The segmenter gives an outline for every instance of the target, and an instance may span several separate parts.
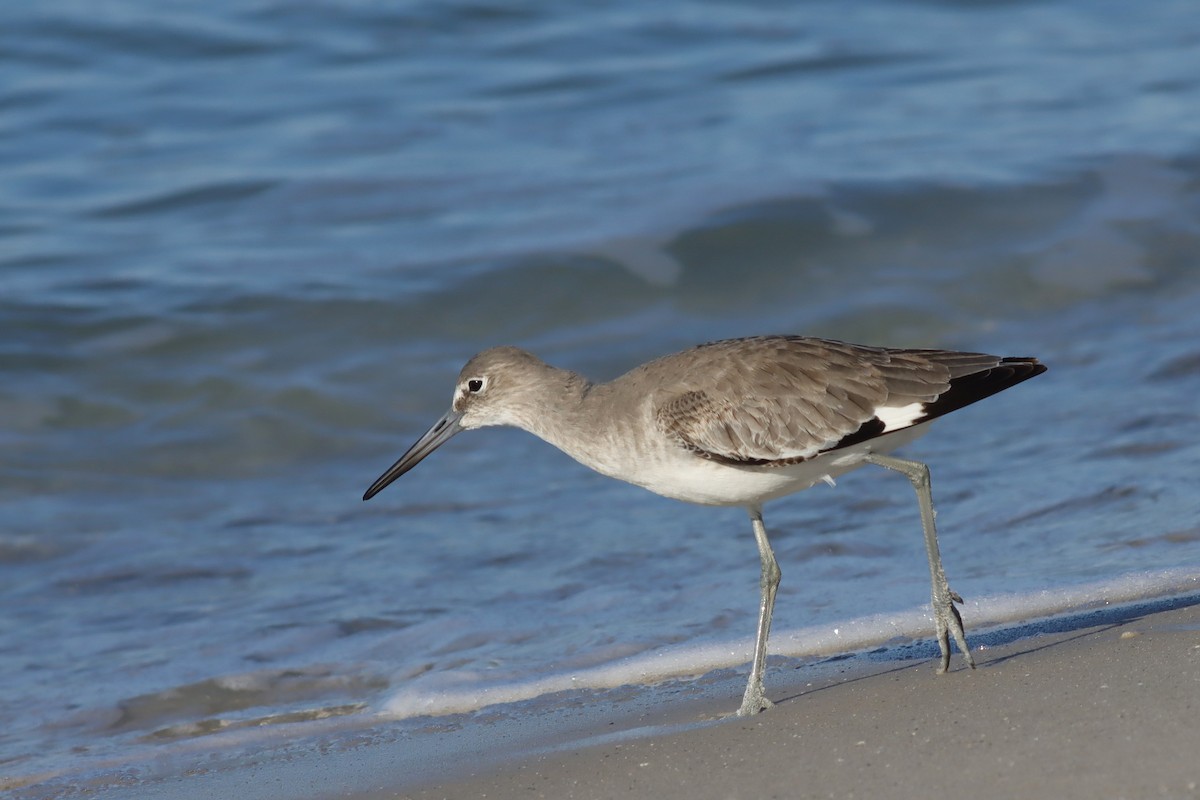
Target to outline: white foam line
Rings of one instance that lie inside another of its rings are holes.
[[[698,676],[716,669],[745,665],[751,658],[753,643],[749,638],[735,642],[709,643],[672,647],[617,660],[587,669],[548,674],[526,680],[486,682],[477,672],[442,673],[425,683],[417,682],[392,695],[378,713],[392,719],[473,712],[491,705],[524,701],[559,692],[582,689],[599,690],[634,684],[648,685],[666,680]],[[965,617],[973,629],[1077,611],[1200,591],[1200,569],[1192,568],[1130,574],[1114,580],[1018,595],[997,595],[966,604]],[[835,624],[779,632],[771,641],[771,654],[798,657],[829,656],[906,640],[919,640],[931,637],[932,623],[928,606],[897,613],[858,618]]]

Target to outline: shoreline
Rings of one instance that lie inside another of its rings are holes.
[[[956,652],[948,674],[936,675],[933,642],[920,641],[801,662],[777,655],[768,660],[767,693],[776,706],[750,719],[733,716],[745,682],[744,669],[720,669],[700,677],[598,691],[567,691],[530,703],[503,704],[473,713],[329,730],[326,735],[286,742],[247,730],[236,755],[196,759],[197,753],[9,787],[16,800],[77,796],[175,800],[200,796],[240,797],[244,800],[407,799],[625,798],[919,798],[955,794],[978,800],[1015,797],[1108,798],[1200,798],[1200,593],[1193,591],[973,631],[977,670],[968,670]]]
[[[711,696],[693,706],[694,724],[644,736],[632,732],[595,745],[582,742],[528,755],[500,767],[486,764],[459,777],[350,795],[357,800],[463,798],[577,798],[646,797],[665,798],[846,797],[927,798],[931,796],[1096,798],[1101,797],[1200,798],[1200,604],[1194,596],[1189,605],[1141,614],[1135,608],[1122,618],[1023,638],[977,651],[978,670],[965,670],[957,656],[948,674],[936,676],[931,662],[878,664],[859,673],[787,685],[787,670],[773,669],[768,689],[776,707],[751,719],[715,718]],[[736,699],[722,698],[721,704],[736,707]]]

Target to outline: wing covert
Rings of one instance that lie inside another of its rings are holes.
[[[760,346],[748,350],[744,341],[738,352],[714,353],[705,369],[712,381],[704,381],[704,388],[686,388],[690,381],[681,381],[674,391],[664,391],[656,404],[656,419],[661,429],[697,455],[724,463],[750,465],[798,463],[830,449],[874,419],[875,409],[888,400],[886,382],[878,369],[854,352],[831,348],[826,343],[809,340],[764,340]]]

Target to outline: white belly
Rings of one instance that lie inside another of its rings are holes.
[[[636,484],[666,497],[703,505],[757,507],[767,501],[803,490],[819,482],[836,477],[864,465],[866,456],[872,453],[888,453],[918,438],[926,432],[928,424],[908,428],[821,456],[812,460],[788,466],[732,466],[702,458],[681,449],[673,449],[658,458],[645,458],[633,468],[611,476]]]

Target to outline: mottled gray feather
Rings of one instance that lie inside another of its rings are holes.
[[[984,354],[875,348],[828,340],[778,336],[715,342],[651,363],[658,379],[675,372],[678,380],[662,382],[653,395],[656,424],[684,448],[703,457],[731,464],[787,464],[806,460],[833,448],[875,418],[876,408],[905,406],[915,402],[930,403],[949,389],[952,379],[993,369],[1002,359]],[[696,389],[695,376],[701,376],[706,389]]]

